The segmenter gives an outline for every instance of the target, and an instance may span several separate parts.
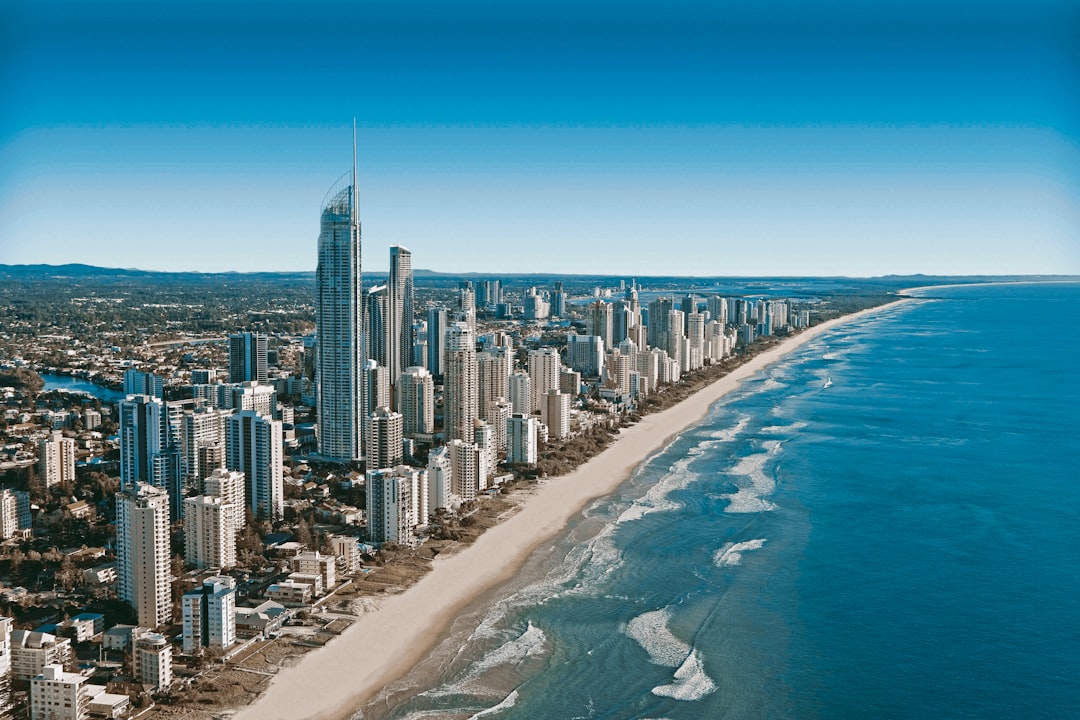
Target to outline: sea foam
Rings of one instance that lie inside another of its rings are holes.
[[[492,716],[514,707],[518,698],[518,691],[514,690],[502,701],[497,705],[474,714],[467,720],[480,720],[478,719]]]
[[[775,510],[775,505],[763,497],[775,492],[775,482],[765,471],[765,466],[771,457],[780,452],[782,443],[778,441],[768,441],[761,444],[767,452],[751,454],[741,459],[727,474],[746,478],[740,482],[736,482],[738,489],[735,493],[725,494],[723,498],[729,500],[729,505],[724,511],[730,513],[752,513]]]
[[[639,644],[648,654],[652,663],[660,666],[676,668],[672,683],[652,688],[653,694],[683,701],[697,700],[715,691],[717,686],[706,673],[697,650],[675,637],[668,627],[670,613],[666,608],[642,614],[630,620],[624,628],[624,633]]]
[[[714,563],[719,567],[728,567],[740,565],[743,552],[760,549],[766,541],[764,538],[735,543],[727,543],[714,553]]]
[[[667,685],[654,687],[651,692],[656,695],[682,701],[693,701],[698,700],[716,691],[717,687],[705,671],[697,650],[693,650],[674,674],[674,682]]]

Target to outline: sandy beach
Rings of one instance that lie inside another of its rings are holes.
[[[518,513],[484,533],[475,543],[453,556],[436,558],[432,571],[405,592],[386,598],[379,609],[361,616],[342,636],[276,675],[263,696],[235,714],[236,720],[295,720],[299,718],[334,720],[347,717],[388,683],[404,675],[438,643],[456,616],[467,606],[515,574],[539,544],[555,535],[592,500],[612,492],[644,461],[677,434],[701,419],[712,403],[738,387],[740,382],[835,326],[910,300],[902,300],[828,321],[781,342],[680,403],[664,411],[646,416],[641,422],[620,432],[617,441],[569,475],[544,480]]]

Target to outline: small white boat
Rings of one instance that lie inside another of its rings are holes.
[[[832,384],[831,376],[828,376],[823,386],[823,390],[825,388],[829,388],[833,383]]]

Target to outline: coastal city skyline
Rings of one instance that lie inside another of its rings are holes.
[[[312,270],[310,219],[329,185],[344,171],[352,117],[359,123],[359,196],[369,247],[407,246],[422,259],[416,268],[448,272],[575,272],[638,275],[643,259],[657,275],[820,275],[1068,273],[1080,272],[1076,79],[1075,8],[1065,2],[939,5],[771,2],[757,5],[688,3],[366,4],[325,3],[301,8],[282,3],[192,4],[181,13],[153,4],[118,2],[88,8],[61,2],[5,6],[4,110],[0,126],[0,263],[87,264],[178,271]],[[378,252],[369,269],[387,272],[386,253]],[[665,252],[672,242],[692,252]]]

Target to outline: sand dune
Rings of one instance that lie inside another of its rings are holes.
[[[388,597],[377,611],[364,615],[340,637],[319,650],[306,654],[297,666],[280,671],[262,697],[237,713],[236,720],[346,719],[388,683],[402,676],[434,647],[460,611],[518,571],[534,548],[560,531],[589,502],[614,490],[651,454],[664,446],[671,437],[701,419],[715,401],[739,386],[740,382],[836,325],[882,309],[874,308],[818,325],[780,343],[684,401],[664,411],[646,416],[641,422],[620,432],[617,441],[571,474],[543,481],[517,514],[483,534],[473,545],[450,557],[437,557],[432,571],[402,594]]]

